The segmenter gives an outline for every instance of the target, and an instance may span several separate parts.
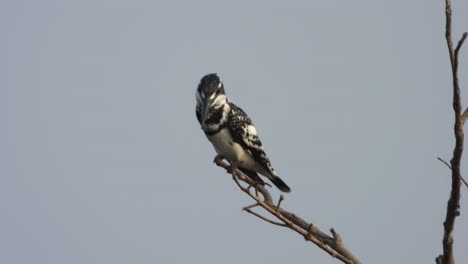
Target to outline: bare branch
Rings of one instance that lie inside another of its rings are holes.
[[[460,95],[460,89],[458,79],[458,53],[468,34],[465,32],[454,50],[453,47],[451,31],[452,15],[451,0],[445,0],[446,28],[445,33],[452,71],[453,99],[453,107],[455,119],[454,125],[455,145],[453,152],[453,156],[450,162],[450,166],[452,174],[452,180],[450,196],[448,202],[446,216],[444,223],[443,250],[443,254],[436,258],[436,263],[449,264],[455,264],[453,253],[454,234],[453,234],[455,219],[460,213],[460,194],[461,180],[460,164],[463,151],[464,137],[463,125],[465,117],[464,118],[465,113],[461,113],[462,109]]]
[[[232,171],[233,179],[241,190],[257,202],[252,205],[244,207],[243,210],[271,224],[287,227],[301,235],[308,241],[310,241],[329,254],[344,263],[351,264],[359,264],[361,263],[344,245],[341,238],[333,228],[331,231],[332,236],[325,234],[312,224],[305,221],[294,214],[285,210],[280,207],[281,203],[284,199],[281,195],[277,204],[274,204],[272,197],[268,190],[263,186],[255,183],[253,180],[246,176],[240,170]],[[251,207],[260,206],[281,222],[273,221],[251,210]],[[219,159],[214,162],[219,166],[229,170],[229,165]],[[256,192],[254,193],[250,192],[250,187],[255,188]],[[262,200],[257,194],[257,190],[263,196]],[[244,187],[241,181],[249,185],[249,187]]]

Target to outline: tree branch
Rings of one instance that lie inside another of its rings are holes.
[[[305,221],[294,214],[285,210],[280,207],[281,203],[284,199],[284,197],[279,199],[277,203],[275,204],[270,193],[264,186],[257,184],[251,179],[238,170],[232,172],[234,181],[241,190],[257,202],[256,204],[244,207],[243,210],[269,223],[280,226],[287,227],[292,230],[303,236],[306,241],[310,241],[329,254],[344,263],[351,264],[359,264],[361,263],[344,245],[340,235],[332,228],[331,231],[332,236],[326,234],[312,224]],[[258,205],[281,222],[273,221],[251,210],[251,208]],[[219,166],[227,170],[229,169],[229,165],[220,159],[214,161]],[[251,187],[255,189],[255,194],[250,191]],[[263,196],[263,199],[258,196],[257,192]],[[247,184],[246,188],[241,182],[241,181]]]
[[[460,90],[458,78],[458,53],[468,34],[465,32],[454,50],[453,47],[451,31],[452,15],[451,0],[445,0],[446,27],[445,34],[450,60],[452,70],[453,100],[453,107],[455,119],[454,123],[455,145],[453,152],[453,156],[450,162],[450,167],[452,174],[452,180],[451,191],[447,206],[446,217],[444,223],[443,250],[443,254],[436,258],[436,263],[449,264],[454,264],[455,260],[453,254],[453,248],[454,238],[453,231],[456,217],[460,215],[460,194],[461,180],[460,164],[463,151],[464,137],[463,124],[466,118],[465,115],[466,111],[462,114],[462,109],[460,95]]]

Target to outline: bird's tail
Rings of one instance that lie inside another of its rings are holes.
[[[280,190],[283,192],[290,192],[291,190],[289,186],[279,177],[277,176],[273,176],[271,179],[272,183]]]

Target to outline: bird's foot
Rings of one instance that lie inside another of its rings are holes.
[[[215,163],[221,163],[223,161],[224,157],[220,155],[216,155],[213,161]]]
[[[239,162],[232,162],[229,167],[228,166],[227,172],[231,174],[235,174],[234,173],[238,168]]]

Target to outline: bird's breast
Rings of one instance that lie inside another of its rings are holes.
[[[217,134],[207,136],[210,141],[213,145],[217,153],[225,158],[231,162],[241,162],[243,168],[244,167],[251,168],[255,166],[255,162],[251,155],[239,144],[233,141],[231,134],[227,128],[223,128]]]

